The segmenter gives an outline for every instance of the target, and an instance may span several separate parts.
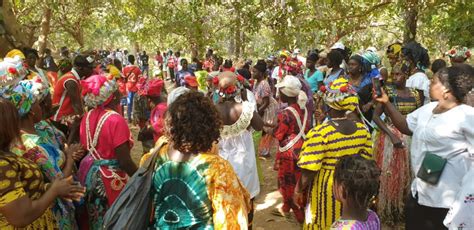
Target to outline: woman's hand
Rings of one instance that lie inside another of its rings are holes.
[[[382,97],[376,97],[376,95],[377,94],[373,93],[373,97],[376,102],[383,104],[385,104],[389,102],[389,98],[387,94],[385,92],[383,88],[381,88],[382,95],[380,96]]]
[[[82,159],[84,156],[86,152],[81,144],[71,144],[70,146],[66,146],[66,150],[65,150],[67,158],[70,159],[72,158],[74,161],[78,161]]]
[[[390,136],[390,139],[395,149],[396,148],[404,148],[404,145],[401,139],[395,136]]]
[[[56,196],[60,197],[65,200],[70,202],[74,200],[75,201],[79,201],[84,195],[85,191],[85,187],[83,187],[73,180],[72,176],[70,176],[66,178],[59,178],[55,179],[51,185],[50,189]]]
[[[293,197],[293,200],[294,202],[299,208],[304,207],[305,203],[304,205],[304,194],[301,192],[295,190]]]

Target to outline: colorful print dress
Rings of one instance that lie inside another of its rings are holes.
[[[331,225],[331,230],[380,230],[381,226],[380,221],[376,213],[371,210],[368,210],[367,220],[365,221],[351,220],[340,219],[333,223],[332,227]]]
[[[211,153],[202,153],[192,157],[189,161],[183,162],[175,162],[169,159],[168,154],[168,145],[164,145],[161,149],[157,160],[153,177],[153,184],[152,193],[154,200],[154,219],[153,224],[155,229],[247,229],[247,216],[250,209],[250,201],[249,194],[242,185],[233,170],[231,165],[219,156]]]
[[[333,193],[333,178],[336,164],[339,159],[344,156],[357,154],[361,150],[365,150],[369,155],[362,154],[363,157],[368,159],[372,158],[372,143],[370,134],[362,123],[356,122],[357,129],[353,134],[347,135],[338,132],[333,126],[328,123],[324,123],[314,128],[306,135],[307,139],[304,143],[299,157],[298,166],[302,169],[313,171],[316,173],[314,179],[310,188],[308,200],[305,212],[305,218],[304,229],[326,229],[330,228],[331,224],[340,217],[342,210],[341,203],[334,198]]]
[[[21,134],[21,139],[22,143],[15,146],[10,150],[19,156],[22,156],[36,163],[39,167],[46,180],[49,182],[53,182],[55,178],[63,176],[62,170],[61,169],[65,162],[65,158],[64,153],[53,145],[47,142],[44,142],[44,139],[35,134],[30,134],[23,132]],[[59,198],[57,198],[53,205],[52,210],[60,229],[78,229],[75,217],[75,209],[74,205]]]
[[[88,225],[88,229],[102,229],[103,219],[106,212],[119,195],[128,180],[128,175],[120,168],[115,151],[116,148],[123,144],[129,144],[131,149],[133,143],[130,132],[125,118],[113,111],[101,108],[97,108],[88,112],[82,119],[80,129],[80,136],[81,144],[86,147],[89,153],[82,159],[77,175],[82,185],[86,187],[85,200],[85,206],[87,213],[80,216],[81,229],[86,229],[84,225]]]
[[[374,157],[381,171],[380,189],[377,198],[377,210],[383,222],[392,225],[404,222],[404,208],[405,200],[408,194],[412,177],[410,167],[409,154],[409,148],[411,141],[410,137],[401,133],[392,123],[389,119],[386,119],[387,128],[404,143],[404,148],[394,148],[389,136],[385,133],[380,131],[376,134],[374,146]],[[418,91],[411,88],[409,97],[401,97],[397,95],[397,90],[393,87],[385,87],[390,100],[401,114],[405,116],[414,111],[423,105]]]
[[[37,164],[23,157],[9,153],[0,153],[0,176],[1,180],[0,185],[0,207],[3,207],[12,202],[26,195],[32,200],[37,200],[43,195],[46,190],[43,176]],[[32,223],[24,228],[25,230],[42,229],[48,230],[58,228],[56,221],[50,209],[46,209],[45,213],[42,215]],[[0,229],[5,230],[18,229],[9,224],[5,217],[0,213]]]

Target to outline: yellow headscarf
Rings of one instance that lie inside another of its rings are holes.
[[[6,54],[5,58],[14,58],[15,56],[19,56],[20,58],[24,60],[25,58],[24,54],[19,50],[18,49],[14,49],[10,51]]]
[[[387,49],[387,54],[400,55],[401,50],[402,48],[402,44],[400,43],[394,43],[390,45],[389,45]]]
[[[322,86],[319,92],[322,96],[325,103],[330,107],[336,110],[343,111],[352,111],[356,110],[359,104],[359,100],[357,94],[355,90],[349,83],[347,79],[343,78],[338,78],[331,83],[327,86]]]

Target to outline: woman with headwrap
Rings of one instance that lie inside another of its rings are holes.
[[[283,198],[283,206],[274,213],[287,217],[292,209],[298,222],[303,224],[304,217],[303,207],[297,206],[293,198],[296,183],[299,179],[301,175],[301,171],[296,164],[303,144],[306,132],[311,128],[310,123],[311,115],[306,108],[307,95],[301,90],[302,86],[299,79],[288,74],[276,87],[279,91],[280,99],[283,103],[287,103],[288,107],[281,111],[277,116],[278,122],[273,134],[275,138],[279,141],[279,148],[276,157],[275,167],[278,171],[278,186]]]
[[[115,81],[108,80],[105,75],[94,75],[81,82],[83,90],[82,95],[84,99],[85,105],[92,109],[83,116],[80,126],[80,143],[87,148],[88,153],[82,160],[77,174],[80,181],[87,189],[85,200],[85,208],[88,213],[82,213],[81,220],[81,228],[96,229],[102,229],[103,218],[107,210],[121,192],[127,182],[129,176],[133,175],[137,168],[131,158],[130,153],[133,143],[131,134],[126,121],[121,115],[114,111],[119,104],[120,94],[117,90],[117,85]]]
[[[456,64],[464,63],[468,60],[467,59],[471,57],[471,53],[470,50],[466,47],[459,46],[455,46],[450,50],[446,52],[446,54],[450,59],[451,65]]]
[[[261,130],[263,126],[263,122],[261,118],[258,114],[255,108],[255,104],[248,101],[246,95],[241,93],[244,89],[242,84],[245,80],[242,76],[238,76],[231,72],[227,71],[220,74],[216,79],[219,97],[219,101],[216,107],[222,118],[224,126],[221,132],[221,138],[219,142],[219,155],[230,162],[239,178],[250,194],[251,199],[255,198],[260,193],[260,187],[257,170],[256,158],[254,150],[254,145],[251,132],[247,129],[250,127],[257,131]],[[253,214],[253,208],[249,218],[249,224],[252,224]]]
[[[401,133],[392,123],[390,119],[386,118],[384,122],[379,119],[382,112],[381,105],[377,105],[374,117],[374,121],[380,120],[377,125],[381,131],[376,135],[374,146],[374,155],[378,165],[382,172],[381,177],[380,189],[377,200],[377,210],[379,215],[384,222],[390,225],[397,225],[403,223],[404,209],[405,198],[409,192],[409,186],[412,175],[410,171],[409,156],[409,151],[410,137]],[[393,81],[393,85],[386,85],[384,89],[390,100],[401,113],[405,116],[423,105],[420,94],[417,90],[408,88],[405,86],[409,73],[409,67],[401,63],[397,63],[392,67]]]
[[[402,49],[402,55],[403,61],[407,62],[407,65],[409,65],[410,76],[406,82],[406,87],[416,89],[422,91],[422,97],[424,104],[430,103],[430,97],[429,90],[430,82],[425,72],[428,67],[430,63],[429,58],[428,51],[418,43],[413,41],[404,45]]]
[[[320,88],[320,92],[327,107],[327,111],[328,121],[312,129],[306,136],[307,140],[303,144],[297,165],[302,169],[302,174],[301,178],[298,182],[295,191],[295,198],[298,204],[306,207],[304,229],[329,229],[332,223],[340,217],[342,210],[341,203],[334,198],[333,191],[333,178],[335,165],[340,158],[344,156],[357,154],[361,150],[365,150],[362,156],[368,159],[372,158],[372,148],[371,135],[362,123],[348,119],[347,114],[355,110],[358,105],[358,98],[354,88],[350,85],[346,79],[339,78],[329,86]],[[306,189],[310,190],[307,203],[303,203],[303,193]]]
[[[159,138],[163,135],[164,119],[165,113],[167,109],[167,104],[165,100],[166,96],[163,96],[164,81],[159,79],[150,79],[142,84],[138,84],[138,95],[145,97],[147,110],[150,111],[149,120],[144,124],[139,133],[139,139],[141,134],[143,139],[138,141],[142,141],[143,149],[143,153],[148,153],[153,146]]]
[[[393,68],[397,63],[401,61],[401,54],[402,44],[398,42],[397,42],[388,46],[386,51],[386,55],[389,61],[390,67]],[[383,77],[386,71],[387,77],[385,78],[384,79],[387,84],[391,84],[393,79],[393,77],[391,71],[390,72],[385,69],[386,70],[381,70],[381,74]]]
[[[273,126],[276,122],[276,115],[278,108],[278,102],[273,98],[273,94],[269,84],[265,79],[266,65],[265,61],[259,60],[256,64],[252,69],[252,77],[255,81],[253,88],[253,93],[255,97],[257,105],[257,112],[262,118],[265,123]],[[263,128],[262,137],[259,148],[261,156],[270,156],[270,145],[273,139],[271,135],[273,129],[270,125]]]
[[[287,50],[283,49],[276,54],[278,54],[277,65],[273,70],[272,75],[271,73],[271,78],[274,82],[278,82],[279,81],[285,76],[286,76],[286,71],[285,66],[287,63],[290,56],[290,54]]]
[[[40,104],[47,94],[47,86],[41,85],[39,77],[32,80],[23,80],[3,94],[3,97],[11,101],[17,107],[20,117],[20,142],[11,147],[11,151],[16,154],[24,157],[36,163],[47,180],[52,183],[58,177],[71,177],[74,164],[72,156],[75,152],[83,151],[81,145],[73,145],[63,152],[61,148],[43,139],[35,129],[35,124],[39,123],[43,118],[42,111]],[[57,199],[52,208],[54,216],[60,229],[78,229],[75,219],[74,204]]]

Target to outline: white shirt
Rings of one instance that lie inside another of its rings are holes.
[[[461,189],[457,196],[455,201],[452,205],[444,221],[444,225],[451,230],[464,229],[474,229],[474,165],[474,155],[471,155],[470,159],[466,159],[468,166],[471,170],[463,177]]]
[[[465,162],[466,157],[470,154],[474,153],[474,108],[463,104],[455,107],[441,114],[433,114],[433,109],[437,106],[438,102],[432,102],[416,110],[408,115],[406,119],[409,128],[413,133],[410,149],[411,165],[414,175],[416,175],[427,151],[447,159],[447,163],[444,169],[437,185],[431,185],[418,178],[414,179],[411,186],[412,196],[418,195],[418,203],[425,206],[441,208],[449,208],[454,201],[456,196],[460,189],[462,178],[469,170]]]
[[[423,91],[424,99],[424,104],[428,104],[430,101],[430,97],[429,92],[430,82],[426,74],[422,72],[417,72],[409,77],[406,82],[406,87],[417,89]]]

